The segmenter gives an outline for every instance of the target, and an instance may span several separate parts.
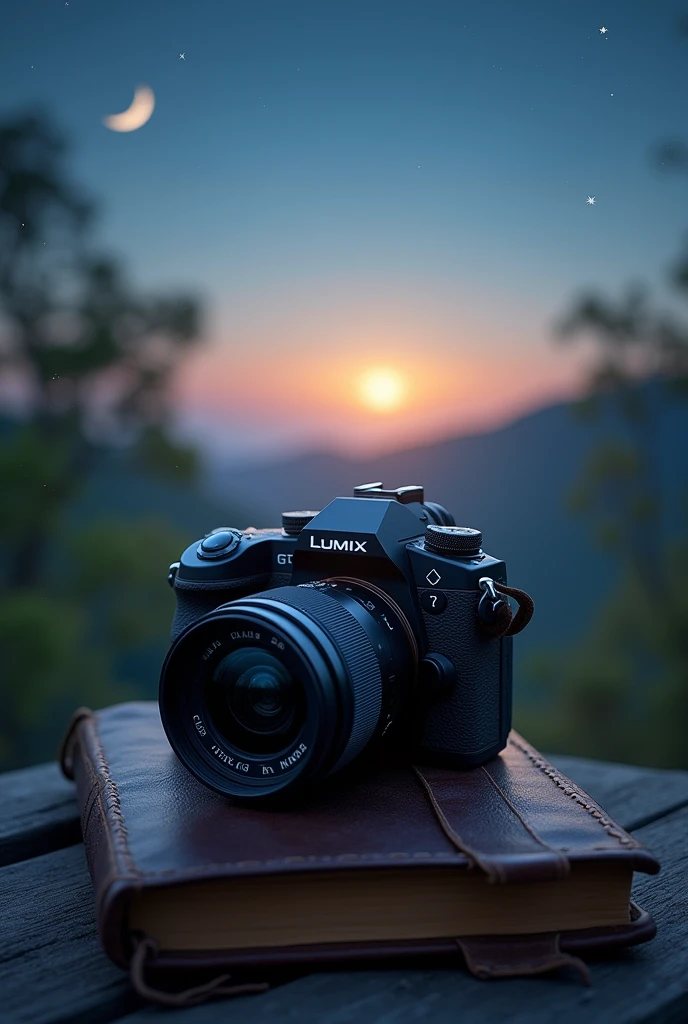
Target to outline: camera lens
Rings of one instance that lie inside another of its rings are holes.
[[[225,604],[194,622],[174,641],[161,672],[160,707],[163,725],[173,749],[184,765],[202,782],[221,793],[249,800],[282,796],[307,782],[331,775],[352,761],[391,723],[415,672],[415,639],[401,612],[388,597],[367,584],[352,580],[328,580],[314,585],[282,587]]]
[[[233,741],[255,752],[266,752],[285,741],[297,731],[302,710],[302,695],[300,687],[286,667],[268,652],[256,647],[246,647],[238,649],[221,659],[206,682],[206,699],[213,719],[222,733]]]

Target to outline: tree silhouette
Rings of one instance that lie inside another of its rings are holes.
[[[54,756],[55,744],[73,707],[82,702],[98,706],[135,696],[153,696],[157,670],[167,642],[172,600],[164,583],[165,568],[187,540],[165,521],[108,518],[75,524],[69,520],[75,500],[102,463],[144,467],[188,482],[195,469],[194,454],[170,440],[169,386],[171,374],[199,336],[199,309],[192,297],[137,294],[119,262],[97,250],[93,242],[94,206],[72,182],[66,166],[67,146],[45,113],[18,116],[0,125],[0,397],[20,403],[22,415],[0,419],[0,765],[10,767]]]
[[[594,342],[594,356],[589,376],[586,398],[579,405],[578,412],[589,420],[605,418],[607,427],[615,431],[593,453],[572,496],[573,509],[595,515],[597,539],[627,559],[649,592],[665,592],[662,527],[667,514],[657,462],[657,423],[664,403],[688,398],[688,326],[673,315],[650,307],[646,290],[635,284],[618,304],[593,294],[578,301],[559,324],[559,334],[565,341],[583,335]],[[672,275],[677,289],[688,297],[688,254],[679,261]]]
[[[139,296],[132,291],[118,262],[94,252],[88,241],[94,206],[84,201],[67,177],[64,165],[65,144],[44,114],[21,116],[0,127],[0,310],[3,320],[0,347],[0,384],[22,394],[29,416],[26,429],[17,435],[14,450],[5,452],[4,480],[15,484],[0,520],[5,535],[13,539],[7,580],[12,587],[34,586],[41,582],[47,543],[61,511],[93,465],[101,446],[137,442],[141,452],[165,462],[169,378],[181,355],[199,337],[198,306],[190,297]],[[182,453],[177,461],[190,468],[189,453]]]
[[[578,300],[558,325],[560,337],[568,342],[584,337],[592,344],[592,357],[586,397],[578,404],[578,414],[600,423],[601,438],[583,469],[571,497],[571,508],[592,518],[598,542],[616,554],[620,568],[620,580],[575,651],[542,654],[530,668],[538,700],[521,715],[521,723],[540,744],[584,754],[666,766],[688,767],[685,727],[688,722],[688,594],[684,585],[688,570],[688,500],[685,507],[682,536],[666,537],[670,500],[663,490],[658,464],[660,418],[667,403],[688,400],[688,323],[674,314],[651,306],[647,291],[636,284],[616,303],[593,293]],[[688,299],[688,248],[672,269],[671,279],[679,295]],[[685,452],[676,451],[676,457],[685,459]]]

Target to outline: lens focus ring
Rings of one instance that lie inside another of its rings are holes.
[[[364,629],[340,603],[321,591],[313,588],[288,586],[264,592],[256,597],[272,600],[304,611],[326,630],[340,651],[349,672],[353,695],[353,722],[348,742],[332,771],[341,769],[360,753],[372,736],[379,722],[382,700],[382,679],[378,661],[370,639]]]

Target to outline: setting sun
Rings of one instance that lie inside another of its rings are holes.
[[[405,397],[407,389],[406,383],[400,374],[391,368],[383,367],[368,369],[358,380],[358,394],[363,404],[373,411],[382,413],[394,411],[400,407]]]

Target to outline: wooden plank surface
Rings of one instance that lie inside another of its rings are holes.
[[[649,906],[660,925],[660,938],[613,961],[593,965],[593,990],[586,990],[564,978],[487,983],[477,981],[461,971],[414,971],[334,973],[307,976],[259,997],[226,1001],[175,1013],[145,1006],[132,994],[126,975],[107,960],[97,941],[91,885],[81,844],[58,850],[62,837],[72,844],[77,817],[72,786],[60,777],[55,766],[43,766],[0,777],[0,838],[14,854],[22,853],[22,836],[31,836],[30,858],[0,869],[0,1018],[19,1024],[61,1024],[68,1021],[99,1024],[122,1019],[129,1024],[166,1020],[189,1024],[221,1020],[325,1022],[399,1022],[418,1020],[546,1020],[561,1016],[563,1024],[576,1020],[643,1021],[649,1006],[665,1015],[657,1020],[682,1020],[670,1013],[683,1011],[684,988],[681,976],[688,976],[686,945],[686,850],[688,846],[688,813],[670,810],[688,804],[688,772],[663,772],[621,765],[605,765],[574,758],[552,759],[624,825],[660,818],[637,833],[663,861],[664,869],[659,878],[638,877],[638,901]],[[51,852],[36,856],[43,841]],[[597,1011],[604,1005],[606,1018]]]
[[[76,1020],[83,1015],[94,1021],[113,1020],[142,1001],[132,994],[126,973],[114,966],[102,952],[97,936],[92,888],[82,845],[76,845],[0,869],[0,890],[2,902],[0,925],[0,1020],[33,1023]]]
[[[61,773],[55,762],[0,775],[0,866],[15,862],[80,842],[79,816],[74,794],[74,786]]]

